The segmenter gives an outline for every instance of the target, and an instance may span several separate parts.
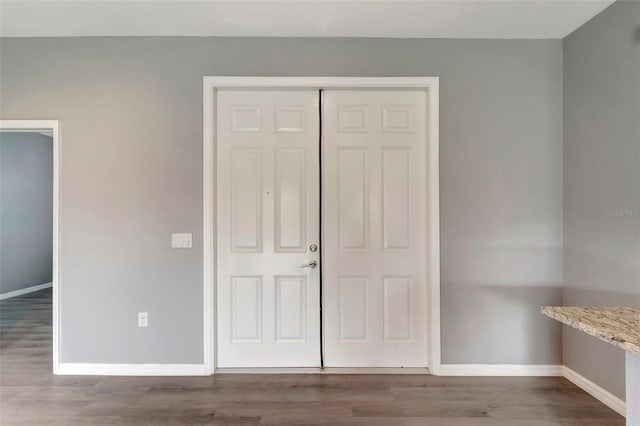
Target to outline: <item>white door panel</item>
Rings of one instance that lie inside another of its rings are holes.
[[[426,196],[426,93],[421,91],[356,91],[328,90],[324,92],[323,113],[323,264],[325,365],[329,367],[427,367],[426,238],[425,200]]]
[[[314,91],[241,91],[221,90],[218,94],[217,120],[218,162],[218,246],[217,281],[218,367],[315,367],[320,365],[319,270],[299,267],[313,260],[319,261],[318,253],[308,252],[311,244],[319,245],[319,138],[318,93]]]

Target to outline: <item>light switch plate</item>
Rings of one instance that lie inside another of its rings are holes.
[[[148,327],[148,313],[146,312],[139,312],[138,315],[138,327]]]
[[[192,233],[171,233],[171,248],[192,248]]]

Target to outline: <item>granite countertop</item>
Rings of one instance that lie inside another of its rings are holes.
[[[640,355],[640,308],[602,307],[554,307],[548,306],[541,309],[542,313],[561,322],[627,351]]]

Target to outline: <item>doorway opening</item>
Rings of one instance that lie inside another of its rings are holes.
[[[59,356],[59,228],[60,145],[59,138],[59,122],[52,120],[0,120],[0,152],[2,196],[0,218],[0,260],[2,264],[0,280],[0,299],[10,303],[20,297],[40,300],[29,305],[41,306],[44,313],[52,312],[52,348],[52,369],[54,374],[58,374]],[[51,306],[42,306],[50,300]]]

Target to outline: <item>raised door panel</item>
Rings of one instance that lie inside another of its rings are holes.
[[[259,133],[262,129],[262,121],[261,123],[262,110],[260,106],[243,105],[245,106],[235,106],[231,107],[231,126],[232,132],[243,133]]]
[[[412,338],[412,321],[413,317],[412,308],[412,281],[411,277],[383,277],[384,305],[383,319],[384,327],[384,340],[388,342],[409,342]]]
[[[262,197],[261,150],[252,148],[232,148],[231,153],[231,180],[230,184],[231,192],[231,235],[232,251],[258,252],[262,250]]]
[[[339,331],[340,341],[356,342],[367,340],[367,307],[368,303],[367,296],[367,277],[339,277]]]
[[[382,217],[383,223],[383,246],[385,250],[410,250],[412,234],[411,222],[411,172],[410,149],[388,148],[382,148],[382,191],[383,213]]]
[[[283,133],[297,133],[305,131],[305,108],[302,106],[278,106],[276,109],[276,132]]]
[[[366,251],[368,246],[368,233],[369,229],[368,222],[369,213],[368,196],[368,172],[367,149],[360,149],[349,148],[338,150],[338,158],[339,226],[340,251]]]
[[[276,339],[279,341],[294,341],[301,342],[305,340],[306,297],[306,276],[278,276],[276,280]]]
[[[366,133],[368,130],[368,107],[365,105],[352,105],[344,104],[337,106],[338,126],[338,131],[341,133]]]
[[[231,315],[230,319],[232,342],[258,342],[261,340],[262,318],[262,281],[261,277],[236,277],[231,277]]]
[[[277,150],[276,155],[275,215],[275,250],[285,252],[305,252],[306,232],[305,220],[306,216],[305,150],[300,148],[282,148]]]
[[[383,105],[382,108],[383,119],[382,128],[383,133],[413,133],[413,107],[410,105]]]

